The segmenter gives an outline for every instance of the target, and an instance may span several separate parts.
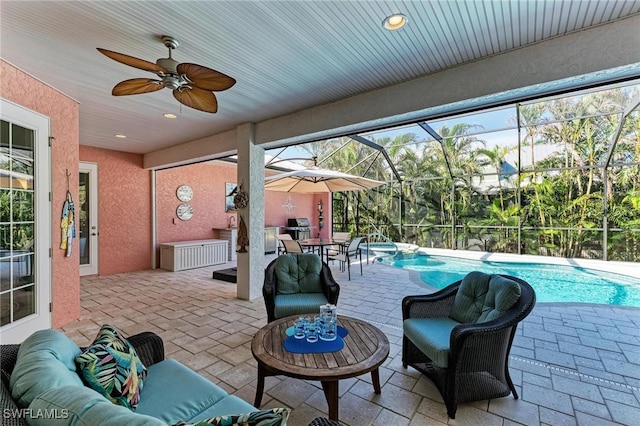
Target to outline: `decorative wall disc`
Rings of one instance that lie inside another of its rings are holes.
[[[183,185],[179,187],[178,187],[176,191],[176,195],[179,200],[185,202],[186,202],[190,201],[193,197],[193,190],[187,185]]]
[[[192,206],[189,204],[183,203],[185,204],[180,204],[177,208],[176,213],[179,219],[183,220],[184,221],[188,220],[192,218],[194,212]]]

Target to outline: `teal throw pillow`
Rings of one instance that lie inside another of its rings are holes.
[[[472,271],[463,278],[457,291],[449,317],[461,323],[476,323],[483,311],[484,303],[489,286],[491,275],[476,271]]]
[[[486,295],[483,307],[483,311],[477,321],[479,323],[489,321],[498,318],[506,312],[517,303],[521,295],[521,286],[516,282],[498,275],[492,275],[489,284],[489,289]]]
[[[305,293],[321,293],[323,289],[320,280],[320,275],[322,268],[322,262],[319,256],[314,253],[307,253],[298,255],[298,272],[300,292]]]
[[[176,422],[173,426],[257,426],[285,426],[291,410],[287,408],[275,408],[270,410],[266,410],[234,415],[225,415],[199,421],[195,423],[187,423],[183,421]]]
[[[121,405],[133,410],[137,407],[140,394],[147,371],[133,347],[116,328],[110,325],[103,325],[92,344],[82,353],[75,358],[82,378],[89,387],[101,394],[115,404]]]
[[[286,254],[280,256],[277,258],[274,271],[277,279],[277,294],[292,294],[299,293],[300,291],[298,271],[298,260],[296,254]]]

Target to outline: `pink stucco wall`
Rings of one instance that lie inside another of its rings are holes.
[[[98,167],[98,190],[99,206],[98,211],[99,251],[98,270],[99,275],[108,275],[151,268],[152,219],[151,214],[151,172],[142,168],[142,155],[85,146],[80,146],[80,161],[96,163]]]
[[[312,227],[312,237],[316,237],[319,231],[321,236],[325,239],[329,235],[327,229],[328,224],[326,211],[328,198],[326,194],[310,194],[290,193],[271,191],[265,191],[265,224],[276,226],[287,226],[287,219],[290,218],[304,217],[308,219]],[[318,227],[318,221],[317,204],[319,199],[323,199],[325,214],[324,228],[320,231]],[[290,196],[294,208],[290,213],[282,206],[286,204]]]
[[[196,164],[158,171],[156,177],[157,217],[158,225],[157,240],[158,244],[175,241],[183,241],[213,238],[218,238],[218,233],[212,229],[227,228],[230,218],[236,214],[225,212],[226,183],[237,183],[237,170],[234,164],[227,165],[220,162],[205,162]],[[314,226],[317,226],[317,216],[316,207],[318,196],[311,194],[292,194],[270,191],[265,193],[265,226],[286,226],[287,217],[308,217]],[[194,210],[194,217],[187,221],[182,221],[176,217],[176,209],[181,203],[176,196],[176,189],[182,185],[189,185],[193,191],[193,199],[189,202]],[[290,195],[295,207],[290,215],[283,206]],[[327,196],[323,195],[323,203],[327,204]]]
[[[213,228],[226,228],[230,214],[225,213],[225,182],[236,182],[236,169],[234,165],[226,166],[217,166],[206,162],[158,171],[156,177],[157,219],[157,240],[158,244],[169,242],[216,238]],[[183,203],[176,197],[176,189],[182,185],[189,185],[193,191],[193,199],[187,203],[192,206],[194,213],[193,217],[187,221],[179,220],[176,214],[177,207]]]
[[[66,171],[75,177],[69,180],[69,189],[76,200],[78,192],[79,106],[77,102],[0,59],[0,94],[7,99],[50,118],[51,134],[55,139],[51,149],[51,174],[52,208],[51,226],[53,254],[52,263],[52,326],[56,328],[78,318],[80,314],[79,291],[80,286],[78,250],[74,250],[72,257],[65,257],[65,251],[58,249],[61,240],[60,225],[60,211],[66,197],[67,185]]]

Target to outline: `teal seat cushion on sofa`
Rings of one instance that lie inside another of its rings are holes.
[[[276,295],[275,300],[274,314],[275,318],[281,318],[292,315],[301,314],[319,314],[320,306],[329,303],[323,293],[296,293],[298,294]]]
[[[76,371],[75,358],[82,350],[68,337],[58,330],[41,330],[35,332],[22,343],[19,350],[15,367],[11,376],[10,387],[12,396],[20,408],[26,408],[37,396],[50,389],[62,386],[75,386],[84,387],[83,383]]]
[[[36,397],[29,406],[30,417],[28,421],[31,426],[120,426],[124,425],[131,426],[166,426],[166,423],[154,417],[133,412],[128,408],[114,404],[97,392],[87,387],[81,386],[61,386],[44,392]]]
[[[251,405],[235,404],[233,399],[227,403],[220,404],[224,399],[229,397],[225,391],[186,366],[172,359],[166,359],[148,367],[148,372],[143,389],[140,394],[140,401],[136,410],[137,414],[146,414],[160,419],[167,424],[172,424],[180,420],[189,420],[208,410],[213,406],[217,406],[221,410],[231,409],[231,413],[220,412],[216,411],[214,415],[225,414],[230,414],[240,409],[244,412],[254,409]]]
[[[229,395],[206,410],[188,420],[189,423],[197,422],[214,417],[226,415],[234,415],[258,411],[257,409],[245,401],[238,397],[233,395]]]
[[[403,330],[404,334],[418,349],[429,357],[433,361],[441,367],[446,368],[448,365],[448,358],[450,350],[450,340],[451,330],[461,323],[447,317],[438,317],[434,318],[412,318],[404,320],[403,325]]]

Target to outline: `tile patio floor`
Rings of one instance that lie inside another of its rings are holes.
[[[338,313],[369,320],[387,335],[391,344],[390,356],[380,369],[382,395],[374,395],[369,374],[340,382],[340,421],[349,426],[372,425],[386,426],[421,425],[578,425],[640,424],[640,309],[578,304],[538,304],[531,315],[519,326],[511,355],[510,369],[520,397],[517,401],[510,397],[459,405],[455,421],[448,419],[442,399],[430,381],[411,368],[403,369],[401,362],[401,300],[404,295],[426,293],[413,273],[378,264],[364,265],[364,276],[352,264],[352,281],[334,267],[334,276],[341,285]],[[82,346],[91,343],[101,324],[112,323],[128,335],[152,330],[164,339],[166,356],[181,361],[233,394],[253,403],[257,370],[250,348],[251,339],[256,330],[266,324],[266,314],[262,298],[251,301],[237,300],[236,285],[211,279],[212,271],[233,266],[229,264],[178,272],[151,270],[101,277],[96,276],[81,278],[81,319],[65,326],[62,330]],[[262,408],[284,406],[293,408],[290,426],[303,426],[316,416],[326,416],[327,406],[319,383],[271,376],[266,382]]]

